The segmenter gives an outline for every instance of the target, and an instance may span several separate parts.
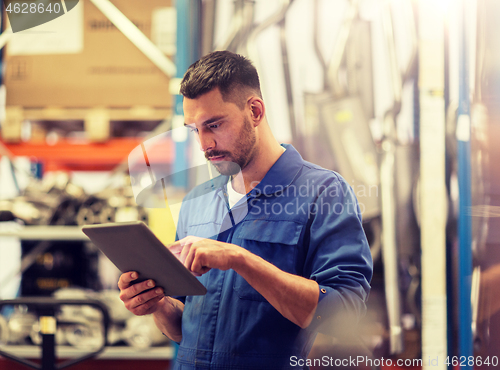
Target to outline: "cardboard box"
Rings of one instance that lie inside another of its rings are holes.
[[[44,107],[51,106],[69,108],[105,107],[114,108],[144,106],[167,108],[172,106],[172,97],[168,91],[169,79],[89,1],[80,1],[76,7],[63,16],[40,26],[13,34],[6,49],[6,67],[5,82],[7,89],[7,106]],[[157,35],[162,44],[175,42],[175,19],[172,15],[171,0],[112,0],[113,4],[129,18],[146,36]],[[172,51],[172,47],[163,45],[162,49]]]

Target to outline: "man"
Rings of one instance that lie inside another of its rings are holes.
[[[302,367],[310,350],[317,331],[329,333],[348,321],[350,325],[363,315],[372,272],[372,261],[367,241],[362,228],[359,208],[350,186],[336,173],[306,162],[291,145],[280,145],[274,137],[267,122],[257,72],[247,58],[225,51],[210,53],[192,65],[185,74],[181,85],[186,126],[193,131],[205,156],[222,175],[189,193],[181,209],[177,231],[178,241],[169,247],[192,273],[197,275],[208,291],[206,295],[174,298],[164,296],[161,288],[152,289],[155,282],[149,281],[131,285],[138,276],[134,271],[123,274],[118,283],[125,306],[136,315],[152,314],[159,329],[172,340],[180,343],[176,364],[176,369],[281,369]],[[207,187],[214,189],[210,196],[205,196]],[[237,169],[241,169],[241,176],[236,176]]]

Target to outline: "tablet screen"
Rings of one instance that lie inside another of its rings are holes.
[[[200,295],[206,294],[206,288],[190,272],[168,249],[143,222],[139,221],[134,222],[112,223],[82,226],[82,230],[99,249],[109,258],[122,273],[129,271],[137,271],[139,275],[138,282],[153,278],[157,286],[163,287],[166,296],[177,296]]]

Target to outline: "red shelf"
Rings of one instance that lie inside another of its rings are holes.
[[[16,156],[28,156],[39,162],[43,163],[43,171],[63,170],[68,171],[107,171],[111,170],[127,158],[130,152],[144,140],[141,138],[115,138],[102,143],[97,143],[83,142],[64,139],[59,141],[54,145],[49,145],[45,143],[38,143],[30,142],[11,144],[3,144]],[[171,163],[174,153],[170,150],[162,150],[163,161],[167,163]]]

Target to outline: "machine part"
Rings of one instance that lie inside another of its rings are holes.
[[[500,13],[499,3],[491,0],[474,3],[477,8],[476,19],[465,19],[465,23],[469,26],[465,36],[469,42],[468,35],[477,32],[475,36],[476,43],[475,84],[473,98],[471,105],[471,122],[470,157],[466,158],[466,142],[461,142],[463,153],[458,157],[463,159],[460,170],[466,171],[465,160],[470,159],[471,201],[471,245],[473,250],[472,259],[474,263],[473,278],[471,289],[473,298],[472,321],[476,328],[473,338],[475,356],[498,356],[500,345],[499,326],[500,328],[499,309],[500,296],[498,290],[500,258],[499,254],[500,206],[500,180],[498,166],[500,159],[500,151],[498,143],[500,110],[498,106],[499,96],[499,54],[494,47],[499,30],[498,17]],[[480,294],[478,298],[474,293],[477,271],[481,269],[480,280]],[[474,50],[465,51],[465,67],[475,65],[467,63],[469,54],[474,55]],[[478,320],[474,319],[478,310]]]
[[[277,11],[261,22],[254,28],[248,34],[248,39],[244,41],[246,41],[246,51],[250,59],[255,63],[257,70],[262,70],[259,67],[259,61],[260,61],[256,40],[258,36],[266,29],[283,21],[289,8],[291,1],[289,0],[280,0],[281,4]]]
[[[309,103],[319,105],[319,118],[320,130],[327,138],[335,163],[335,168],[351,186],[358,200],[363,217],[367,220],[380,214],[378,187],[379,182],[378,159],[375,145],[370,132],[367,120],[364,116],[360,99],[356,97],[348,97],[334,101],[332,95],[328,94],[324,97],[316,96],[312,98],[316,101]]]
[[[127,198],[123,196],[119,195],[113,195],[108,198],[107,197],[107,202],[109,205],[110,206],[114,208],[123,207],[131,204],[127,204]]]
[[[0,344],[4,345],[8,343],[9,338],[10,334],[9,333],[9,329],[7,321],[1,314],[0,316]]]
[[[53,213],[49,222],[50,225],[74,225],[76,217],[76,211],[78,207],[74,198],[62,196],[59,204]]]
[[[104,343],[103,329],[100,321],[94,322],[88,321],[90,322],[75,324],[71,324],[63,326],[62,330],[66,339],[69,344],[77,348],[84,350],[94,350],[102,346]]]
[[[42,339],[42,346],[41,365],[29,360],[18,357],[0,349],[0,355],[33,369],[45,370],[62,369],[72,366],[78,363],[91,358],[103,352],[105,348],[108,329],[109,327],[109,316],[106,308],[101,302],[94,300],[59,300],[52,298],[39,298],[23,298],[0,301],[0,309],[5,306],[26,307],[32,308],[36,311],[44,313],[40,317],[40,323]],[[97,349],[80,357],[63,362],[57,363],[57,359],[55,353],[55,338],[57,322],[55,318],[55,313],[61,305],[85,305],[94,307],[98,309],[102,312],[102,323],[104,340],[101,346]]]
[[[27,224],[36,225],[44,224],[48,224],[48,223],[54,211],[44,205],[36,205],[32,202],[28,201],[25,197],[20,197],[12,200],[11,211],[15,217],[23,221]]]
[[[40,323],[38,319],[33,325],[29,336],[34,345],[42,345],[43,340],[42,335],[40,331]],[[61,327],[58,327],[55,336],[55,343],[58,345],[63,345],[67,343],[65,336],[65,334]]]
[[[216,0],[206,0],[201,3],[202,8],[201,13],[202,17],[201,48],[201,54],[205,55],[212,51],[214,46],[214,34],[215,16],[217,7]]]
[[[138,221],[142,221],[147,224],[148,224],[149,216],[146,210],[142,207],[137,207],[137,219]]]
[[[62,322],[66,322],[71,323],[75,322],[80,323],[86,323],[90,321],[101,321],[101,314],[99,310],[95,308],[83,305],[84,306],[61,306],[61,312],[57,316],[58,320]]]
[[[380,212],[380,206],[378,196],[379,175],[378,162],[378,156],[369,125],[359,96],[349,96],[338,80],[339,71],[348,43],[359,45],[358,48],[371,50],[371,44],[366,45],[362,43],[370,39],[370,27],[357,18],[358,10],[358,1],[352,1],[342,24],[331,61],[327,63],[321,52],[318,42],[319,24],[319,1],[315,0],[315,13],[314,43],[317,57],[323,67],[324,77],[324,92],[319,94],[305,94],[305,100],[306,124],[303,129],[305,155],[306,159],[325,167],[337,170],[352,187],[358,199],[363,216],[365,220],[378,216]],[[350,62],[355,64],[364,62],[359,60],[361,53],[355,51],[353,46],[350,50]],[[360,39],[353,39],[355,34]],[[352,33],[353,28],[358,31]]]
[[[96,261],[98,255],[97,251],[89,249],[87,246],[88,242],[82,241],[48,241],[44,242],[47,249],[43,251],[36,242],[27,240],[22,242],[23,253],[30,256],[30,261],[26,265],[26,270],[23,272],[21,282],[21,291],[24,296],[44,296],[49,295],[59,288],[75,286],[86,287],[93,289],[99,289],[96,269],[97,265]],[[34,248],[38,249],[36,252]]]
[[[388,47],[390,67],[392,91],[394,96],[394,105],[392,109],[396,111],[396,116],[399,112],[402,98],[403,79],[399,67],[395,44],[392,16],[391,12],[392,12],[389,2],[384,2],[383,23],[384,33]]]
[[[94,224],[96,219],[94,212],[89,208],[83,208],[82,206],[76,216],[76,220],[77,224],[81,226],[85,225]]]
[[[478,319],[479,311],[479,306],[480,298],[479,296],[480,292],[481,270],[481,266],[476,266],[473,271],[471,286],[472,287],[471,292],[472,316],[472,334],[473,338],[476,338],[477,334]]]
[[[1,209],[2,207],[0,204],[0,222],[3,222],[14,221],[16,218],[13,213],[9,210]]]
[[[480,103],[474,103],[471,107],[471,165],[471,197],[472,215],[471,224],[472,236],[473,260],[478,261],[481,257],[487,254],[486,246],[488,242],[489,220],[490,216],[488,213],[476,212],[475,211],[491,204],[495,196],[495,191],[492,191],[492,179],[495,174],[489,173],[488,168],[491,168],[491,155],[488,140],[489,132],[489,121],[495,119],[489,117],[488,108],[484,105]]]
[[[381,221],[379,217],[375,217],[366,222],[363,223],[363,228],[365,229],[365,233],[369,242],[371,255],[374,265],[381,257],[382,244],[381,242],[382,228]]]
[[[234,3],[234,13],[231,25],[231,29],[225,41],[222,42],[215,50],[227,50],[237,52],[246,42],[253,25],[254,13],[254,7],[255,5],[253,1],[241,0],[236,0]]]
[[[260,61],[261,60],[257,46],[257,37],[270,27],[278,25],[280,33],[280,45],[284,77],[287,106],[288,119],[292,141],[296,143],[299,139],[297,133],[297,124],[295,116],[295,108],[293,102],[293,96],[291,76],[286,38],[286,16],[293,0],[281,0],[277,10],[253,28],[248,34],[248,38],[245,45],[245,50],[249,57],[254,63],[257,69],[261,72],[262,68]],[[298,142],[297,148],[302,150],[302,145]]]
[[[98,293],[98,299],[104,303],[107,307],[112,321],[114,323],[125,323],[125,321],[134,316],[129,310],[128,311],[119,297],[119,291],[115,290],[107,289],[109,290],[104,290]]]
[[[417,47],[415,28],[410,2],[407,2],[408,13],[406,17],[411,31],[411,55],[407,67],[401,72],[395,45],[391,6],[390,2],[385,2],[383,13],[383,28],[389,55],[389,61],[391,77],[391,84],[393,95],[393,106],[384,114],[383,129],[383,137],[381,145],[382,151],[380,170],[381,203],[383,232],[382,233],[382,253],[384,265],[384,278],[390,333],[390,354],[402,353],[404,340],[401,320],[402,316],[402,301],[400,287],[398,242],[397,241],[397,222],[396,173],[396,155],[398,151],[398,145],[396,119],[401,109],[403,83],[410,78],[415,62]],[[405,198],[410,204],[411,194],[407,193]]]
[[[414,190],[418,180],[419,170],[419,157],[418,144],[397,145],[395,149],[395,194],[394,194],[396,205],[396,238],[398,249],[400,262],[404,264],[414,264],[417,268],[420,264],[420,236],[419,227],[415,215],[413,198]]]
[[[407,306],[409,310],[412,314],[416,321],[416,324],[421,328],[422,318],[419,302],[421,285],[420,282],[421,277],[420,274],[420,269],[414,265],[410,265],[408,268],[408,271],[411,277],[410,283],[406,295],[406,300]]]
[[[33,314],[28,312],[27,307],[23,306],[18,306],[9,318],[8,323],[8,331],[9,335],[8,342],[12,344],[25,344],[30,335],[33,324],[37,321],[37,317]]]
[[[84,320],[101,321],[101,312],[96,308],[88,306],[79,306],[75,305],[65,306],[62,305],[58,317],[62,321],[73,321]],[[60,300],[65,299],[92,299],[97,300],[99,296],[96,292],[87,289],[75,288],[62,288],[64,289],[59,289],[53,292],[53,297]]]
[[[145,349],[155,345],[157,345],[168,342],[168,339],[159,331],[154,322],[152,316],[134,316],[127,320],[125,329],[123,335],[124,340],[131,346],[138,349]]]
[[[109,329],[108,334],[108,339],[107,337],[108,343],[109,345],[113,345],[123,340],[123,327],[120,325],[116,325],[112,324]]]
[[[389,139],[382,141],[382,148],[384,152],[380,168],[380,178],[382,213],[382,223],[383,227],[382,238],[382,253],[384,268],[384,281],[389,323],[390,347],[390,354],[403,352],[403,333],[401,323],[401,294],[399,286],[399,270],[397,245],[396,236],[396,208],[394,196],[395,192],[395,186],[394,182],[395,174],[395,144]],[[394,118],[390,114],[385,117],[384,126],[390,127],[394,127]]]
[[[84,198],[85,194],[85,193],[82,187],[78,186],[73,183],[69,182],[65,188],[64,191],[73,198],[80,199]]]
[[[101,345],[103,340],[102,313],[94,307],[84,305],[78,306],[70,306],[62,305],[58,314],[57,319],[59,323],[58,332],[56,335],[56,341],[58,341],[58,334],[65,343],[84,350],[92,350]],[[125,320],[134,315],[127,310],[119,298],[119,292],[115,290],[111,291],[96,292],[88,290],[76,288],[66,288],[55,291],[52,295],[57,299],[79,299],[83,300],[88,299],[98,300],[106,305],[112,323],[117,323],[120,325],[111,325],[108,335],[108,340],[109,344],[114,344],[122,339],[122,333]]]
[[[345,47],[344,59],[345,61],[345,79],[347,84],[346,91],[349,96],[358,96],[361,102],[365,117],[368,121],[375,117],[374,106],[373,66],[372,63],[372,39],[371,23],[366,21],[355,20],[352,24],[348,42]]]
[[[26,187],[21,195],[10,201],[10,205],[2,204],[0,208],[8,208],[13,214],[17,218],[31,225],[76,225],[75,219],[77,211],[85,200],[83,193],[83,189],[71,183],[68,174],[63,172],[57,172],[55,173],[49,173],[42,181],[32,180]]]
[[[115,222],[116,210],[116,209],[111,207],[105,206],[101,211],[101,213],[99,215],[99,222],[102,223],[106,223]]]
[[[345,15],[344,21],[338,34],[333,53],[332,58],[328,64],[325,61],[320,50],[318,42],[317,27],[315,27],[315,33],[314,42],[315,48],[318,58],[323,66],[325,73],[324,77],[325,81],[325,88],[329,88],[333,93],[336,98],[345,97],[348,93],[347,89],[339,82],[339,72],[341,68],[342,61],[344,57],[354,23],[358,16],[358,0],[350,0],[350,6]],[[319,4],[318,0],[315,0],[316,14],[316,18],[319,19],[318,15],[319,9]],[[316,26],[318,26],[318,22],[316,22]]]
[[[283,16],[281,20],[278,23],[280,31],[280,45],[284,76],[286,95],[288,106],[288,114],[290,125],[291,137],[293,143],[299,141],[297,133],[297,123],[295,115],[293,92],[292,86],[290,65],[289,60],[289,56],[287,43],[286,36],[286,16]],[[303,148],[299,143],[299,151]],[[287,9],[290,7],[288,5]],[[290,3],[291,6],[291,0]]]

